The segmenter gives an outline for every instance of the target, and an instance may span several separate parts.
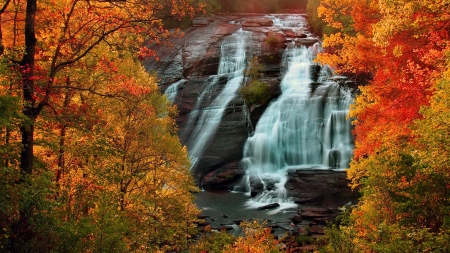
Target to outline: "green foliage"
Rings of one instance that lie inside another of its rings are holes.
[[[296,242],[300,245],[305,245],[313,243],[315,241],[310,237],[306,235],[302,234],[296,237]]]
[[[260,81],[254,81],[249,84],[243,87],[239,90],[239,94],[243,97],[246,103],[250,106],[258,104],[265,104],[269,101],[270,97],[269,87],[267,83]]]
[[[322,34],[327,26],[325,22],[320,18],[318,17],[317,8],[318,8],[320,4],[320,0],[308,0],[306,14],[308,19],[308,23],[312,28],[312,30],[316,33]]]
[[[325,35],[329,35],[338,32],[338,29],[331,27],[330,25],[323,21],[322,17],[319,17],[318,12],[318,8],[321,4],[321,0],[308,0],[306,8],[306,13],[308,20],[309,25],[315,33]],[[354,30],[352,24],[353,22],[351,16],[340,15],[335,18],[345,24],[344,29],[343,28],[344,33],[350,33],[354,34]]]
[[[266,40],[266,43],[270,45],[271,46],[276,46],[274,45],[278,44],[278,40],[275,35],[272,34],[268,36]]]
[[[221,7],[218,1],[216,0],[198,0],[198,3],[203,4],[205,5],[204,9],[206,14],[211,14],[217,12],[221,10]]]
[[[319,253],[349,253],[358,252],[357,248],[353,240],[356,236],[356,232],[348,227],[341,227],[333,226],[330,228],[326,228],[325,231],[326,238],[325,239],[325,245],[319,248]]]
[[[244,71],[244,74],[247,79],[246,85],[239,90],[239,94],[243,97],[246,103],[250,106],[258,104],[266,104],[269,100],[271,96],[268,84],[259,79],[263,76],[262,72],[264,68],[260,61],[258,57],[254,56],[249,59],[248,64]]]
[[[261,64],[260,59],[260,58],[256,56],[252,56],[248,61],[248,63],[245,69],[244,70],[244,74],[247,79],[248,77],[248,82],[256,81],[260,79],[263,75],[262,70],[263,72],[264,66]]]
[[[0,204],[2,207],[0,210],[0,248],[2,252],[50,252],[54,247],[57,241],[58,236],[57,231],[57,221],[55,213],[57,203],[47,198],[55,193],[55,188],[51,181],[52,177],[51,173],[43,173],[33,177],[26,175],[21,175],[16,169],[8,168],[2,168],[0,171]]]

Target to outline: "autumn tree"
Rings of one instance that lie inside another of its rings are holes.
[[[125,212],[133,221],[134,234],[140,235],[134,246],[136,251],[142,247],[154,250],[159,249],[179,250],[185,248],[197,209],[193,204],[191,192],[196,190],[191,176],[188,170],[190,166],[186,148],[181,146],[177,134],[175,122],[172,117],[175,113],[172,108],[168,108],[168,101],[158,90],[155,78],[150,76],[142,66],[137,67],[137,62],[129,61],[122,61],[118,67],[121,81],[116,83],[112,88],[116,94],[116,98],[105,101],[110,106],[105,106],[104,114],[107,118],[107,129],[104,133],[110,152],[114,155],[105,166],[108,172],[106,180],[111,184],[117,186],[113,190],[117,197],[119,209]],[[104,178],[100,173],[99,177]]]
[[[77,252],[96,251],[122,252],[127,250],[158,249],[166,247],[177,250],[185,246],[189,232],[196,209],[191,202],[190,192],[195,189],[187,171],[188,163],[186,152],[180,145],[172,118],[173,111],[157,89],[155,78],[144,71],[137,59],[154,56],[153,52],[143,47],[144,43],[163,43],[172,37],[182,35],[178,30],[170,32],[161,25],[164,18],[179,18],[192,15],[203,5],[191,6],[192,1],[135,1],[129,2],[56,1],[44,2],[12,0],[3,2],[0,11],[1,19],[1,87],[0,106],[9,111],[1,115],[2,159],[0,202],[6,207],[0,214],[1,233],[0,248],[7,252]],[[148,232],[150,227],[156,229],[150,238]],[[169,235],[177,240],[168,240]]]
[[[232,244],[227,245],[223,251],[227,253],[245,253],[249,252],[256,253],[272,253],[283,252],[280,248],[279,241],[275,239],[269,227],[265,227],[265,222],[262,223],[258,221],[243,222],[241,225],[243,231],[243,235],[241,236]]]
[[[20,85],[24,102],[23,112],[33,123],[44,107],[51,103],[51,97],[64,83],[65,78],[59,75],[63,69],[72,66],[91,53],[94,48],[103,43],[107,43],[115,50],[139,50],[145,40],[155,43],[162,43],[169,37],[177,34],[164,29],[162,25],[162,18],[180,18],[187,15],[194,15],[196,9],[189,5],[191,1],[179,0],[173,2],[161,1],[106,2],[78,1],[65,1],[41,2],[38,9],[36,0],[27,0],[25,9],[19,9],[19,14],[25,17],[25,21],[15,20],[8,22],[2,22],[3,31],[8,29],[14,34],[23,39],[23,53],[11,61],[18,62],[22,76]],[[21,127],[23,150],[21,156],[21,169],[30,174],[32,170],[34,131],[34,124]],[[8,1],[3,6],[4,12],[12,12],[14,7],[19,7]],[[143,57],[155,54],[145,48],[140,51]],[[3,47],[12,48],[12,42],[3,40]],[[21,30],[23,24],[25,29]]]
[[[356,158],[372,153],[383,139],[390,138],[407,131],[406,127],[411,120],[418,117],[419,107],[427,104],[427,97],[430,93],[431,84],[442,71],[443,52],[445,47],[446,34],[442,32],[448,24],[440,18],[449,14],[444,11],[436,9],[429,9],[427,3],[415,4],[416,11],[410,14],[411,4],[406,3],[389,4],[378,1],[341,1],[337,3],[324,0],[319,8],[319,14],[332,26],[343,31],[325,37],[324,44],[329,52],[319,56],[320,61],[339,67],[340,71],[357,73],[366,72],[372,73],[373,79],[370,86],[361,88],[362,96],[358,97],[351,116],[357,116],[355,133],[356,137]],[[351,27],[357,32],[345,32],[345,24],[338,17],[344,15],[350,15],[354,23]],[[387,22],[394,22],[400,16],[408,17],[409,21],[401,21],[406,24],[401,31],[396,31],[398,26],[386,25]],[[440,23],[433,29],[428,29],[433,22]],[[382,34],[390,34],[381,39]],[[396,7],[405,6],[404,10]],[[365,124],[358,124],[361,120]]]
[[[341,72],[353,73],[357,74],[367,72],[373,75],[368,85],[360,87],[361,92],[351,109],[350,116],[355,117],[355,141],[356,146],[348,174],[354,186],[360,186],[364,196],[352,213],[350,226],[344,228],[346,235],[356,235],[355,239],[347,237],[359,251],[394,252],[413,252],[418,248],[424,251],[433,251],[445,248],[443,242],[448,239],[448,194],[447,173],[442,164],[430,163],[429,156],[438,161],[445,161],[445,150],[439,151],[427,145],[439,146],[446,142],[439,138],[441,124],[435,125],[435,129],[428,128],[445,115],[444,105],[439,102],[445,92],[442,85],[448,80],[449,18],[448,3],[432,1],[360,1],[356,0],[342,1],[322,0],[318,12],[332,26],[341,31],[325,37],[324,44],[327,52],[319,56],[319,60],[338,67]],[[350,29],[342,19],[342,16],[351,16]],[[420,150],[433,149],[433,153]]]

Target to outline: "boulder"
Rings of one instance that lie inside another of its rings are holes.
[[[311,235],[311,229],[307,226],[302,226],[298,228],[297,231],[299,235],[307,235],[307,236]]]
[[[257,210],[263,210],[272,209],[276,208],[280,206],[278,203],[270,203],[272,204],[265,205],[257,208]]]
[[[251,18],[246,20],[241,24],[243,28],[244,27],[252,27],[267,26],[271,26],[273,25],[273,21],[269,18],[263,17],[257,17],[255,18]]]
[[[323,235],[324,233],[324,227],[319,225],[314,225],[310,227],[311,232],[314,234],[319,234]]]
[[[270,41],[270,38],[275,38],[277,43],[281,44],[286,42],[286,37],[284,33],[280,32],[269,32],[267,33],[267,37],[268,39],[266,40]]]
[[[306,212],[301,212],[300,215],[304,218],[325,218],[329,216],[326,214],[322,214],[316,213],[309,211],[304,211]]]
[[[291,219],[292,222],[295,223],[300,223],[304,220],[303,219],[300,215],[294,215]]]

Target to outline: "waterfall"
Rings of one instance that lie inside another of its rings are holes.
[[[168,100],[173,104],[175,101],[175,99],[177,96],[179,88],[180,85],[185,83],[187,81],[184,79],[182,79],[172,84],[166,89],[164,93],[167,97]]]
[[[182,138],[186,138],[187,147],[189,152],[189,156],[191,160],[191,169],[195,166],[214,136],[220,124],[223,114],[229,103],[235,96],[244,79],[243,73],[245,68],[246,50],[246,43],[249,33],[239,29],[237,32],[227,38],[221,45],[221,56],[219,66],[218,75],[210,77],[206,80],[207,86],[198,97],[194,109],[190,114],[188,120],[185,130],[182,134]],[[202,101],[206,98],[213,99],[207,108],[200,108]],[[223,88],[218,84],[221,76],[226,76],[227,81]],[[215,96],[211,95],[215,90],[221,88],[221,91]],[[193,128],[194,121],[197,127]]]
[[[261,117],[256,126],[254,135],[248,138],[244,147],[244,157],[241,163],[246,168],[253,183],[262,183],[265,190],[252,200],[252,204],[280,202],[289,203],[284,187],[289,169],[313,168],[322,168],[343,169],[348,166],[353,148],[350,120],[346,118],[352,98],[351,93],[340,87],[338,83],[331,81],[318,85],[312,81],[310,71],[318,46],[316,45],[309,48],[304,46],[287,48],[283,57],[283,62],[286,68],[281,84],[282,94],[276,101],[272,102]],[[319,75],[319,79],[325,80],[330,70],[324,67]]]

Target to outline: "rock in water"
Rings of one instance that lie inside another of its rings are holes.
[[[263,206],[257,208],[257,210],[263,210],[272,209],[276,208],[280,206],[278,203],[273,203]]]

